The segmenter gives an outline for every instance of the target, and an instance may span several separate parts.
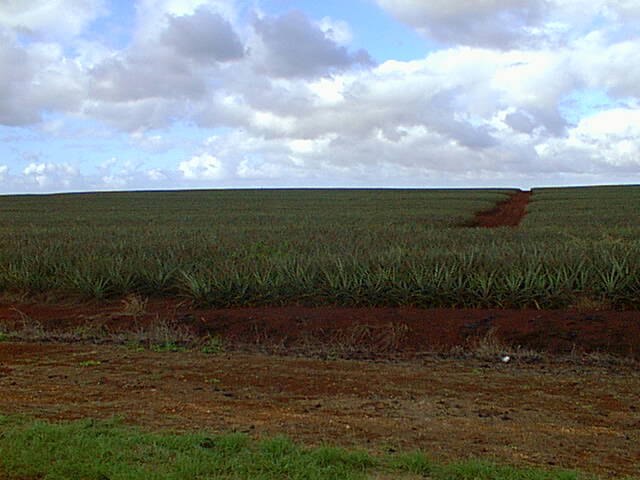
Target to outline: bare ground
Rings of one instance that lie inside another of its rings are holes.
[[[479,212],[470,225],[473,226],[491,228],[506,226],[516,227],[526,215],[526,208],[530,201],[531,195],[530,191],[520,191],[513,194],[507,200],[500,202],[493,208],[484,212]]]
[[[121,415],[126,421],[149,429],[206,430],[214,432],[242,431],[254,436],[283,434],[310,444],[326,443],[362,447],[376,451],[421,449],[442,460],[479,456],[517,465],[532,465],[548,468],[574,468],[611,478],[637,474],[640,463],[640,369],[638,365],[640,312],[569,312],[323,308],[286,307],[278,309],[198,310],[166,302],[151,302],[138,312],[129,304],[52,306],[7,304],[0,308],[0,324],[7,330],[24,328],[29,321],[44,340],[81,338],[81,328],[101,333],[93,341],[114,341],[133,331],[142,340],[159,322],[182,338],[215,335],[223,341],[227,351],[213,356],[197,352],[157,352],[110,344],[0,342],[0,413],[26,414],[49,419],[106,418]],[[507,364],[499,358],[505,351],[513,357]]]

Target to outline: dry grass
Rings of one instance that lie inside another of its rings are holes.
[[[497,328],[492,328],[484,335],[474,339],[465,347],[454,347],[452,353],[460,355],[471,356],[486,361],[504,361],[503,358],[508,357],[507,363],[514,361],[529,363],[542,361],[545,357],[543,353],[517,346],[509,345],[499,337]]]
[[[614,310],[613,305],[605,300],[596,298],[589,296],[579,296],[576,300],[571,307],[572,308],[579,312],[609,311]]]
[[[250,345],[230,342],[223,337],[199,336],[191,329],[172,318],[158,317],[144,326],[116,332],[108,330],[105,319],[96,319],[84,325],[64,329],[60,328],[51,329],[16,308],[20,318],[11,325],[0,325],[0,341],[81,343],[127,345],[142,349],[155,349],[170,351],[190,349],[211,352],[256,350],[277,355],[297,355],[305,357],[356,359],[393,359],[412,358],[412,354],[404,355],[399,348],[412,329],[406,324],[391,324],[384,326],[360,325],[353,328],[332,333],[322,330],[310,333],[292,344],[285,339],[277,339],[270,336],[266,329],[256,332],[255,342]],[[567,354],[550,354],[509,344],[500,338],[499,331],[493,327],[485,335],[472,338],[466,345],[458,345],[447,349],[418,352],[418,358],[427,357],[475,359],[500,364],[545,362],[616,368],[637,365],[637,361],[631,357],[623,357],[601,352],[586,352],[577,347]],[[133,300],[132,315],[144,303]]]
[[[136,294],[130,294],[121,300],[122,308],[121,315],[131,316],[135,319],[142,317],[146,313],[147,309],[148,299],[140,296]]]

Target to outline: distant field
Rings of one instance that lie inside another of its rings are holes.
[[[516,228],[483,229],[462,227],[478,213],[509,197],[511,190],[269,190],[108,193],[0,197],[0,292],[30,295],[41,293],[99,299],[135,293],[145,296],[182,296],[206,306],[304,304],[449,306],[453,307],[636,308],[640,302],[640,187],[603,187],[574,189],[535,189],[523,224]]]

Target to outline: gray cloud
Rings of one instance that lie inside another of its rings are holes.
[[[243,59],[245,51],[238,36],[229,22],[219,14],[205,7],[199,7],[191,15],[164,15],[165,26],[156,32],[156,37],[142,37],[123,50],[116,52],[89,69],[90,83],[90,99],[85,106],[85,113],[99,118],[120,129],[134,131],[167,126],[177,117],[186,117],[196,104],[210,106],[216,90],[225,80],[219,67],[220,62]],[[229,80],[233,85],[233,75]]]
[[[0,91],[0,124],[18,126],[39,122],[43,110],[68,112],[77,109],[85,93],[84,84],[84,75],[78,66],[64,57],[62,51],[56,45],[46,44],[36,44],[25,46],[18,44],[10,33],[0,30]]]
[[[480,150],[497,145],[498,141],[491,135],[491,129],[487,126],[481,126],[477,127],[463,122],[453,122],[446,132],[449,136],[463,146],[473,150]]]
[[[118,130],[133,132],[162,128],[170,126],[176,118],[183,118],[187,116],[188,103],[178,100],[170,100],[158,98],[148,98],[136,100],[116,102],[90,101],[85,103],[83,112],[87,117],[101,120]]]
[[[319,113],[317,108],[314,104],[314,96],[306,82],[298,79],[279,79],[275,82],[267,76],[258,74],[251,63],[245,62],[233,66],[220,72],[216,81],[221,87],[208,97],[207,101],[197,105],[194,117],[200,125],[209,127],[222,126],[229,126],[250,127],[252,117],[261,112],[283,117],[304,117],[315,116]],[[261,133],[270,135],[266,130]]]
[[[425,1],[421,0],[376,0],[379,5],[386,9],[400,20],[414,27],[436,40],[448,44],[460,44],[484,46],[506,49],[530,45],[547,39],[547,35],[540,29],[551,8],[551,2],[547,0],[487,0],[480,2],[465,1],[457,2],[446,0]]]
[[[273,77],[315,77],[346,70],[356,65],[372,66],[374,62],[365,50],[360,50],[354,53],[349,52],[345,47],[340,46],[333,40],[318,26],[312,23],[302,12],[293,11],[282,16],[275,18],[266,17],[254,20],[254,27],[263,42],[265,50],[261,65],[260,70]]]
[[[541,108],[539,109],[529,108],[529,112],[533,117],[538,125],[544,126],[549,134],[560,137],[565,136],[567,131],[568,122],[560,113],[557,106],[555,104],[552,108],[546,109]]]
[[[153,98],[168,99],[186,99],[203,97],[207,90],[206,83],[202,77],[194,72],[192,66],[184,59],[170,51],[164,49],[145,46],[119,54],[104,61],[90,70],[91,82],[91,94],[94,98],[105,101],[120,102]]]
[[[505,118],[505,123],[510,127],[515,130],[519,132],[528,134],[532,133],[536,126],[536,122],[534,120],[530,115],[523,111],[517,111],[507,115]]]
[[[455,141],[462,146],[471,149],[476,149],[481,150],[496,145],[497,141],[491,136],[489,127],[485,125],[476,126],[467,121],[456,118],[456,113],[463,110],[455,104],[462,92],[460,88],[450,89],[439,92],[429,99],[424,113],[418,115],[418,121],[423,125]]]
[[[24,98],[24,92],[28,87],[35,73],[26,50],[12,43],[8,35],[0,32],[0,72],[0,92],[0,124],[9,125],[21,125],[35,122],[39,117],[39,112],[25,104]]]
[[[201,6],[192,15],[178,16],[169,15],[169,25],[161,37],[164,43],[174,48],[177,53],[199,62],[209,63],[218,61],[223,62],[241,59],[244,55],[244,48],[240,39],[229,22],[219,14]]]

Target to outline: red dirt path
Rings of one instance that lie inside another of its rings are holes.
[[[526,208],[530,200],[531,195],[531,191],[518,191],[512,195],[509,199],[499,203],[493,208],[485,212],[478,213],[472,222],[471,226],[491,228],[506,226],[517,226],[526,214]]]

